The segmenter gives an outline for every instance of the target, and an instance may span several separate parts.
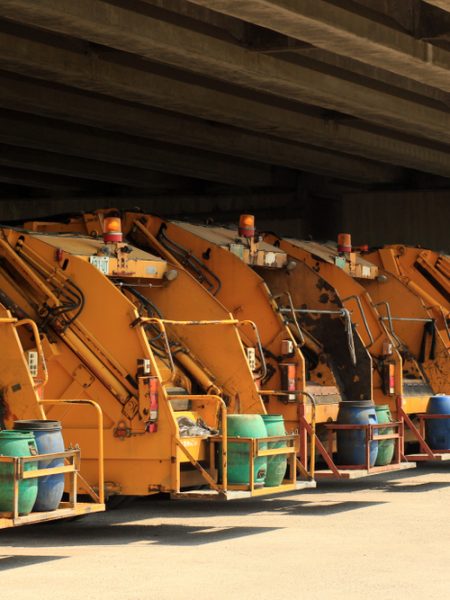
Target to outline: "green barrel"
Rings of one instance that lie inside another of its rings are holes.
[[[32,433],[9,430],[2,430],[0,433],[0,455],[11,457],[16,457],[36,455],[37,453],[34,435]],[[13,464],[5,463],[0,463],[0,512],[10,512],[13,510],[14,470]],[[19,514],[26,515],[31,512],[35,503],[38,491],[38,478],[19,481]],[[25,466],[25,471],[33,471],[37,470],[37,463],[27,463]]]
[[[228,456],[228,482],[231,484],[249,484],[250,469],[249,450],[249,445],[245,443],[232,442],[228,442],[227,452]],[[267,437],[267,430],[261,415],[227,415],[227,421],[228,437],[255,438],[262,438]],[[260,486],[264,485],[267,469],[267,457],[260,457],[255,459],[254,466],[253,478],[254,483]],[[261,441],[259,449],[267,449],[267,443]]]
[[[382,440],[378,442],[378,452],[375,464],[377,466],[384,466],[390,464],[393,460],[395,448],[395,439],[389,440]],[[379,425],[380,423],[392,423],[392,417],[388,405],[376,405],[375,409]],[[380,435],[386,435],[395,433],[393,428],[381,428],[376,431]]]
[[[265,487],[272,487],[280,485],[283,481],[287,470],[287,454],[282,455],[269,456],[267,463],[267,473],[265,483]],[[286,435],[283,416],[281,415],[261,415],[266,426],[268,436],[282,436]],[[286,447],[287,443],[282,441],[276,442],[268,442],[268,449]]]

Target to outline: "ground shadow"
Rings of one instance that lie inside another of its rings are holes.
[[[426,482],[414,484],[405,484],[397,482],[392,483],[387,485],[386,490],[388,492],[411,493],[411,492],[418,493],[422,493],[429,492],[434,490],[443,488],[450,487],[450,481],[448,482]]]
[[[117,524],[107,523],[103,525],[86,522],[82,523],[65,523],[42,525],[10,537],[7,541],[8,545],[14,547],[57,547],[102,545],[102,546],[123,544],[142,543],[172,546],[195,546],[232,540],[237,538],[260,534],[281,529],[277,527],[256,527],[234,526],[227,527],[199,526],[172,524],[160,524],[156,525],[146,524]]]
[[[420,475],[424,475],[426,472],[433,473],[446,474],[450,475],[450,461],[426,461],[422,462],[418,462],[416,470]]]
[[[309,495],[296,498],[291,495],[284,497],[277,496],[262,498],[255,498],[236,500],[229,502],[211,502],[199,500],[185,500],[179,501],[159,500],[144,498],[137,500],[124,510],[118,510],[96,515],[95,520],[103,524],[115,525],[133,522],[151,518],[168,520],[173,519],[192,519],[216,517],[244,517],[259,513],[276,512],[287,515],[324,516],[363,509],[369,506],[386,503],[382,501],[348,500],[337,501],[324,499],[319,492]]]
[[[316,493],[331,493],[336,494],[357,491],[368,491],[372,490],[376,491],[393,492],[401,491],[402,486],[407,492],[407,486],[400,483],[405,480],[411,481],[411,487],[418,491],[421,489],[424,491],[450,486],[450,479],[447,481],[413,483],[414,479],[421,478],[428,473],[433,474],[450,474],[450,463],[445,469],[445,463],[431,464],[427,463],[427,465],[421,465],[414,469],[410,469],[396,472],[396,471],[355,479],[345,481],[341,480],[328,480],[318,481]]]
[[[60,560],[67,557],[61,556],[34,556],[12,555],[0,555],[0,572],[42,563],[51,561]]]

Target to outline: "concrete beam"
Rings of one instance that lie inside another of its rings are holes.
[[[84,188],[88,189],[93,182],[60,176],[51,175],[44,173],[37,173],[32,171],[28,171],[24,165],[25,169],[20,169],[0,166],[0,182],[27,187],[35,188],[60,192],[75,192],[80,193]]]
[[[85,159],[74,156],[66,156],[42,150],[35,150],[23,147],[10,146],[0,143],[0,166],[9,167],[53,175],[58,182],[58,176],[63,176],[119,185],[133,188],[159,190],[190,189],[194,187],[195,180],[187,178],[150,171],[117,164],[113,164],[90,159]]]
[[[200,196],[192,195],[166,195],[150,197],[148,195],[116,198],[84,195],[75,197],[37,198],[22,200],[11,198],[0,199],[0,221],[50,217],[54,215],[71,214],[103,208],[131,209],[171,216],[202,214],[206,212],[217,214],[224,212],[236,212],[250,211],[255,213],[289,205],[296,200],[295,192],[290,193],[273,191],[268,193],[248,194],[230,196],[225,194]]]
[[[237,41],[242,41],[246,33],[247,24],[235,18],[197,6],[185,0],[138,0],[141,6],[144,3],[148,5],[148,10],[153,12],[151,14],[156,15],[155,8],[159,9],[159,13],[164,19],[169,14],[176,15],[176,22],[180,25],[209,33],[209,35],[216,35],[225,39]],[[130,5],[129,0],[122,0],[122,6],[125,1]]]
[[[269,104],[267,96],[259,100],[218,89],[209,89],[199,83],[174,78],[113,62],[106,55],[102,57],[94,52],[76,52],[63,47],[57,47],[38,41],[18,37],[12,33],[0,32],[0,66],[6,70],[36,77],[150,106],[154,106],[188,114],[199,118],[222,123],[298,142],[365,157],[370,159],[428,172],[446,177],[450,177],[450,156],[447,149],[434,148],[392,133],[372,129],[367,131],[359,124],[350,125],[332,117],[325,119],[312,112],[306,113],[296,109],[274,105],[274,99]],[[445,117],[439,124],[441,138],[449,135],[444,126],[449,117],[443,113]],[[412,123],[418,111],[407,112],[406,115]],[[370,96],[374,90],[365,90]]]
[[[450,0],[423,0],[425,3],[434,6],[443,10],[447,12],[450,12]]]
[[[258,91],[348,114],[367,121],[446,143],[450,142],[450,114],[412,99],[367,86],[357,80],[342,77],[333,70],[316,69],[309,65],[293,64],[268,56],[259,56],[231,43],[117,6],[97,0],[37,0],[31,3],[27,0],[1,0],[0,15],[6,18],[118,49],[130,53],[134,53],[160,63],[164,63]],[[195,3],[307,41],[314,39],[316,45],[328,45],[333,51],[346,53],[389,69],[398,67],[401,74],[411,71],[410,76],[450,90],[449,54],[426,44],[417,48],[414,38],[394,32],[377,24],[368,19],[361,21],[360,32],[352,22],[360,23],[354,14],[330,5],[322,0],[245,0],[196,0]],[[90,71],[96,73],[99,87],[106,69],[112,76],[112,64],[97,56],[91,58]],[[3,58],[3,66],[9,65],[17,53],[30,52],[32,41],[17,43]],[[65,50],[59,47],[60,61],[64,61]],[[40,71],[47,71],[47,64],[40,63]]]
[[[450,93],[450,52],[413,37],[349,10],[322,0],[248,0],[244,3],[240,0],[191,0],[196,4],[233,16],[284,34],[290,37],[347,57],[357,57],[359,61],[415,80]]]
[[[148,139],[152,139],[212,152],[216,152],[256,161],[353,181],[371,183],[384,183],[400,181],[404,175],[402,169],[347,155],[340,155],[329,151],[252,133],[222,125],[167,112],[153,111],[140,106],[117,102],[104,96],[86,95],[70,88],[58,86],[48,86],[39,81],[13,77],[0,73],[0,107],[63,120]]]
[[[342,70],[359,77],[361,82],[366,82],[368,86],[373,85],[373,81],[397,89],[400,94],[405,93],[423,97],[420,101],[427,102],[435,106],[450,107],[450,95],[446,92],[393,73],[361,62],[355,58],[339,55],[326,50],[309,45],[295,47],[291,49],[287,47],[281,55],[281,49],[275,50],[279,56],[294,63],[298,61],[309,60],[317,61],[337,70]],[[272,52],[264,49],[265,54]]]
[[[340,211],[340,215],[336,222],[336,228],[341,227],[353,234],[352,239],[356,245],[367,243],[372,246],[378,246],[384,244],[398,244],[421,245],[425,248],[432,248],[450,253],[450,246],[447,225],[450,219],[450,191],[438,191],[428,190],[416,191],[412,190],[403,192],[369,193],[343,195]],[[389,214],[389,218],[382,217]]]
[[[232,159],[199,152],[187,153],[176,147],[148,142],[134,137],[114,134],[45,119],[37,119],[21,113],[3,111],[0,115],[0,142],[6,144],[84,158],[89,158],[103,162],[124,165],[142,169],[156,169],[165,173],[171,173],[189,175],[205,180],[228,184],[261,187],[273,185],[274,180],[270,169]]]

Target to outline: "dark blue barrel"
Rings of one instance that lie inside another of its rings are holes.
[[[65,449],[63,440],[61,423],[59,421],[45,420],[22,420],[14,422],[14,430],[28,431],[34,433],[37,449],[39,454],[44,454],[64,452]],[[57,509],[61,501],[64,490],[64,474],[59,474],[38,478],[38,494],[33,511],[51,511]],[[56,467],[64,465],[64,459],[60,458],[49,461],[39,461],[39,469]]]
[[[342,465],[365,465],[366,461],[366,432],[363,430],[337,430],[337,456],[336,463]],[[375,407],[372,401],[342,401],[340,404],[337,422],[340,424],[359,424],[363,425],[372,424],[378,424]],[[374,466],[377,458],[378,450],[378,442],[372,440],[370,448],[370,466]]]
[[[450,418],[445,418],[443,419],[432,419],[426,420],[426,441],[433,450],[450,450]],[[450,396],[446,395],[436,395],[431,397],[430,397],[427,408],[427,414],[435,414],[450,415]]]

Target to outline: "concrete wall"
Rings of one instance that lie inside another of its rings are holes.
[[[402,243],[410,245],[419,245],[449,252],[450,248],[450,192],[402,192],[351,194],[343,197],[341,204],[341,209],[336,221],[335,234],[339,231],[351,233],[354,245],[367,243],[372,246],[390,243]]]

